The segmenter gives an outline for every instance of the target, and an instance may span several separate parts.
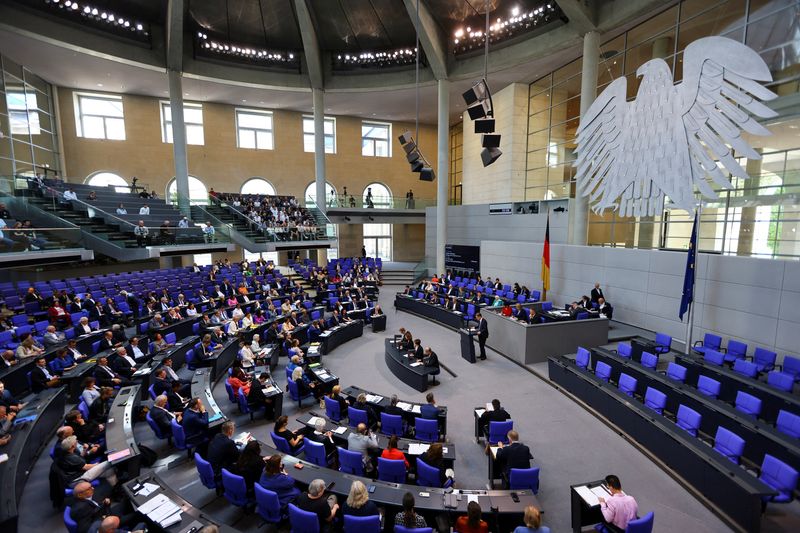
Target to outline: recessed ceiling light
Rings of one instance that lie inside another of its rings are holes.
[[[242,99],[242,102],[245,103],[248,101],[246,99]]]
[[[103,87],[103,84],[101,83],[97,83],[98,88],[99,87]]]

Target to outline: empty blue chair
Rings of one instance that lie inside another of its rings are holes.
[[[328,467],[329,465],[325,452],[325,448],[323,444],[309,439],[308,440],[304,439],[304,458],[308,461],[322,467]]]
[[[227,380],[225,380],[224,384],[226,392],[230,402],[232,403],[236,403],[236,397],[235,399],[233,388]]]
[[[662,333],[656,333],[654,350],[655,354],[668,353],[671,349],[672,337],[666,334]]]
[[[330,419],[336,421],[337,423],[342,419],[341,413],[341,409],[340,405],[338,401],[325,401],[326,416]]]
[[[595,375],[600,379],[606,382],[609,382],[611,375],[612,370],[611,366],[602,361],[598,361],[595,368]]]
[[[185,361],[188,369],[193,371],[196,370],[196,365],[194,352],[193,348],[186,351]]]
[[[576,320],[581,320],[588,319],[589,317],[589,313],[584,311],[585,312],[579,312],[576,317]]]
[[[164,336],[164,340],[169,344],[175,344],[177,340],[176,333],[173,332],[168,334]]]
[[[71,514],[71,506],[66,506],[63,513],[63,521],[68,533],[77,533],[78,529],[77,523],[72,519]]]
[[[302,401],[307,398],[313,397],[313,393],[309,392],[303,395],[300,394],[299,389],[296,383],[292,380],[288,378],[288,386],[290,395],[293,401],[297,401],[298,406],[302,408]]]
[[[733,371],[747,377],[754,378],[758,375],[758,370],[756,364],[750,362],[743,359],[736,359],[733,364]]]
[[[348,515],[344,515],[344,533],[380,533],[381,531],[380,515],[362,516]]]
[[[712,398],[718,398],[721,388],[721,383],[718,381],[703,375],[699,375],[697,383],[697,388],[699,392],[703,394]]]
[[[232,504],[239,507],[245,507],[252,502],[247,496],[247,490],[246,483],[243,477],[232,473],[226,469],[222,467],[222,478],[223,494],[226,499]]]
[[[89,416],[89,408],[86,403],[82,400],[81,400],[78,405],[78,409],[79,411],[82,415],[84,420],[88,422]]]
[[[289,518],[292,533],[319,533],[319,522],[316,513],[305,511],[291,503],[288,504]]]
[[[758,418],[761,411],[762,401],[758,398],[742,391],[738,391],[735,400],[735,408],[740,411],[754,418]]]
[[[674,362],[669,362],[666,372],[666,376],[672,379],[681,383],[684,383],[686,378],[687,368]]]
[[[734,463],[739,464],[741,456],[744,451],[745,445],[745,441],[741,437],[719,425],[715,436],[714,449]]]
[[[724,362],[724,356],[721,352],[711,349],[707,349],[704,354],[704,360],[708,363],[717,366],[722,366]]]
[[[800,381],[800,358],[785,355],[783,361],[783,372],[792,375],[795,381]]]
[[[651,387],[647,387],[644,399],[644,405],[659,414],[663,415],[663,410],[666,406],[667,396],[662,392]]]
[[[212,465],[195,452],[194,456],[196,467],[202,484],[209,489],[217,490],[219,486],[216,480]]]
[[[380,457],[378,459],[378,479],[389,482],[398,483],[406,483],[406,475],[405,460],[393,460]]]
[[[553,303],[548,301],[544,302],[542,302],[542,311],[548,311],[553,309]]]
[[[686,431],[693,436],[696,437],[699,429],[702,417],[698,412],[688,407],[681,404],[678,409],[676,420],[676,425]]]
[[[154,433],[157,438],[161,440],[170,440],[171,435],[164,434],[159,427],[153,420],[149,411],[146,415],[146,420],[148,424]]]
[[[645,368],[649,368],[653,370],[656,370],[658,363],[658,356],[654,354],[647,352],[642,352],[641,357],[641,363]]]
[[[618,387],[620,391],[633,398],[637,388],[637,380],[631,376],[625,373],[621,373],[618,382]]]
[[[495,446],[498,442],[502,442],[505,444],[509,444],[509,440],[507,435],[513,428],[513,420],[508,420],[506,421],[490,421],[489,424],[488,441],[490,445]]]
[[[340,467],[338,469],[342,472],[360,476],[364,476],[364,467],[362,455],[361,453],[350,451],[337,446]]]
[[[628,533],[651,533],[653,528],[654,518],[654,513],[651,511],[643,517],[629,521],[625,531]]]
[[[421,486],[436,487],[442,487],[442,481],[439,469],[427,464],[419,456],[416,460],[417,468],[416,484]]]
[[[281,522],[282,516],[279,498],[275,492],[262,487],[259,483],[254,483],[254,491],[256,506],[256,511],[265,522],[273,524],[277,524]]]
[[[534,494],[538,494],[539,487],[540,467],[533,467],[535,468],[522,469],[512,468],[509,472],[509,490],[531,490]]]
[[[432,527],[414,528],[409,528],[404,526],[398,525],[394,525],[394,533],[432,533],[433,531]]]
[[[148,387],[148,391],[150,396],[152,400],[155,400],[157,396],[157,395],[155,391],[155,386],[156,385],[152,384]]]
[[[94,354],[98,354],[100,350],[100,345],[101,341],[94,341],[91,346],[93,355]]]
[[[790,374],[774,370],[767,375],[767,383],[779,390],[786,392],[791,392],[794,387],[794,377]]]
[[[748,348],[747,344],[737,340],[732,339],[728,342],[727,351],[724,356],[724,360],[730,364],[738,359],[744,359]]]
[[[617,351],[618,355],[625,358],[630,359],[632,354],[632,348],[630,344],[620,342],[618,344]]]
[[[416,417],[415,420],[415,435],[416,439],[428,442],[435,442],[439,440],[438,427],[438,420],[432,420]]]
[[[758,369],[758,372],[767,372],[774,369],[777,356],[775,352],[770,351],[760,347],[756,347],[753,357],[753,361],[756,365]]]
[[[399,437],[403,435],[403,421],[401,415],[391,415],[381,412],[381,433],[388,435],[394,435]]]
[[[701,354],[705,354],[708,349],[712,350],[719,351],[721,346],[722,341],[722,337],[709,333],[705,333],[703,341],[696,341],[693,350]]]
[[[369,427],[367,411],[351,407],[348,407],[348,419],[350,427],[357,427],[361,422]],[[326,404],[330,402],[326,402]]]
[[[784,503],[792,502],[793,496],[793,491],[797,487],[799,475],[797,470],[769,454],[765,454],[762,464],[759,479],[778,492],[776,496],[767,496],[763,497],[765,502]]]
[[[585,349],[586,348],[578,347],[576,355],[576,365],[580,368],[587,369],[590,362],[590,354],[589,350]]]
[[[776,429],[780,432],[795,438],[800,438],[800,416],[784,410],[779,410],[779,411],[776,421]]]

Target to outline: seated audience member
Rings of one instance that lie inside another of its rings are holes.
[[[420,415],[422,418],[436,420],[439,416],[439,409],[436,405],[435,400],[433,393],[428,392],[426,396],[426,404],[423,404],[420,408]]]
[[[446,467],[443,455],[443,447],[441,443],[436,442],[431,444],[427,451],[420,457],[426,464],[439,470],[440,480],[440,484],[444,485],[448,478],[454,478],[454,470]]]
[[[56,463],[63,473],[70,486],[79,481],[92,481],[102,476],[111,486],[116,485],[116,478],[113,467],[109,461],[106,461],[96,464],[87,463],[86,461],[77,450],[78,444],[78,438],[74,435],[63,439],[61,443],[61,454],[56,458]]]
[[[127,380],[123,380],[121,376],[111,368],[108,366],[108,358],[104,357],[100,357],[94,371],[94,375],[99,385],[104,386],[112,386],[110,387],[131,383]]]
[[[139,345],[139,337],[131,337],[128,345],[126,348],[128,355],[135,361],[145,357],[145,353],[144,353]]]
[[[197,397],[190,399],[187,407],[183,412],[182,426],[183,426],[187,444],[194,446],[204,443],[208,438],[209,415],[201,399]]]
[[[479,427],[479,435],[488,435],[488,427],[490,422],[502,422],[510,419],[511,417],[503,407],[498,399],[491,400],[492,410],[486,410],[480,415],[478,427]]]
[[[325,448],[326,456],[330,456],[336,452],[336,446],[333,440],[331,431],[325,431],[326,423],[324,419],[318,417],[315,422],[315,429],[311,432],[307,434],[306,438],[322,444]]]
[[[326,398],[326,402],[330,401],[338,403],[342,417],[345,417],[347,414],[347,409],[348,405],[347,401],[341,394],[341,386],[337,384],[332,389],[330,393]]]
[[[390,404],[383,410],[387,414],[397,416],[403,416],[405,412],[404,410],[397,406],[399,399],[396,395],[392,395],[390,399]]]
[[[599,497],[601,513],[602,512],[606,528],[613,532],[624,532],[630,521],[636,519],[638,512],[638,506],[636,500],[623,492],[620,480],[617,475],[608,475],[605,479],[606,485],[611,495],[608,499]]]
[[[248,493],[252,493],[254,489],[254,485],[261,478],[265,465],[265,459],[261,454],[261,448],[259,442],[253,439],[246,443],[233,468],[232,472],[243,477],[247,487]]]
[[[288,443],[293,453],[297,450],[302,443],[304,436],[302,433],[296,432],[288,429],[288,418],[286,415],[282,415],[275,422],[273,431],[276,435],[285,439]]]
[[[350,432],[347,439],[348,445],[347,447],[349,451],[361,453],[366,472],[372,472],[374,469],[374,463],[369,451],[376,451],[381,449],[377,441],[377,437],[370,431],[365,424],[359,423],[355,430]]]
[[[20,402],[13,396],[11,392],[5,389],[4,383],[0,380],[0,405],[5,406],[9,412],[18,412],[25,404]]]
[[[239,457],[239,451],[235,443],[232,439],[235,429],[235,423],[229,420],[222,424],[220,432],[215,435],[209,442],[206,457],[207,461],[211,464],[216,476],[221,477],[221,469],[224,468],[233,472],[233,468]]]
[[[604,316],[610,320],[613,316],[613,307],[602,297],[600,297],[597,302],[598,304],[598,310],[600,314]]]
[[[175,420],[179,423],[181,422],[182,416],[180,412],[173,412],[168,409],[168,400],[166,395],[162,394],[155,399],[153,406],[149,413],[154,423],[156,424],[163,435],[171,435],[172,431],[171,421]]]
[[[152,342],[154,346],[154,351],[157,352],[163,351],[169,348],[171,345],[167,343],[164,339],[162,334],[159,332],[156,333]]]
[[[10,368],[18,363],[14,351],[10,350],[4,350],[0,356],[0,369],[6,368]]]
[[[256,410],[263,407],[265,411],[265,419],[272,419],[274,415],[274,404],[273,399],[266,396],[264,389],[268,386],[269,374],[263,371],[258,377],[256,382],[252,384],[247,395],[247,400],[251,410]]]
[[[95,493],[94,487],[88,481],[81,481],[74,486],[73,493],[74,499],[70,506],[71,510],[70,517],[77,523],[77,533],[114,533],[128,530],[127,528],[138,531],[143,529],[143,524],[136,525],[135,514],[126,514],[126,507],[124,503],[113,504],[109,498],[100,499]]]
[[[91,376],[87,376],[82,383],[82,387],[81,398],[88,407],[94,402],[94,400],[100,396],[100,388],[96,384],[96,378]]]
[[[467,516],[461,515],[456,521],[454,528],[454,532],[459,533],[489,533],[488,523],[481,519],[481,508],[478,502],[470,501],[467,507]]]
[[[339,508],[335,495],[325,496],[325,482],[321,479],[313,479],[309,485],[308,491],[302,494],[297,498],[296,505],[303,510],[317,514],[319,522],[320,531],[330,531],[330,525],[333,521]]]
[[[414,508],[415,504],[415,500],[413,494],[410,492],[406,492],[403,497],[402,503],[404,509],[395,515],[394,524],[406,527],[407,528],[423,528],[427,527],[427,523],[423,517],[415,512]]]
[[[95,330],[90,325],[88,317],[84,316],[80,318],[79,323],[74,329],[75,335],[79,336],[91,333]]]
[[[173,381],[170,385],[170,389],[167,394],[169,409],[174,412],[183,412],[191,399],[188,397],[184,397],[181,391],[185,386],[178,381]]]
[[[77,364],[71,354],[65,347],[61,349],[57,350],[55,358],[50,362],[50,366],[56,374],[60,375],[64,372],[75,368]]]
[[[228,384],[232,387],[234,398],[238,398],[238,393],[241,388],[244,392],[245,396],[249,395],[250,385],[250,381],[248,377],[242,369],[238,367],[232,369],[232,374],[228,379]]]
[[[136,362],[128,353],[125,347],[119,346],[121,347],[116,348],[116,356],[114,359],[113,367],[116,372],[128,379],[132,378],[137,369]]]
[[[424,350],[421,344],[421,339],[414,339],[412,351],[413,357],[417,360],[421,361],[424,356]]]
[[[0,446],[6,445],[11,439],[11,435],[10,433],[13,426],[14,419],[16,418],[16,413],[12,412],[8,412],[8,410],[4,405],[0,405]]]
[[[89,421],[98,424],[105,424],[110,411],[111,398],[113,397],[115,390],[111,387],[101,387],[99,397],[96,398],[89,407]]]
[[[439,362],[437,354],[428,346],[424,348],[422,361],[424,366],[432,368],[439,369]]]
[[[319,400],[323,393],[321,387],[318,387],[316,382],[312,381],[308,376],[303,367],[297,366],[292,372],[291,378],[297,385],[299,393],[302,396],[306,395],[310,393],[314,395],[315,399]]]
[[[528,310],[524,309],[520,303],[516,303],[512,316],[514,318],[523,322],[527,322],[529,313]]]
[[[349,494],[341,509],[342,515],[361,516],[372,516],[379,515],[379,510],[375,503],[369,500],[369,494],[366,487],[363,482],[356,480],[351,483]]]
[[[275,454],[266,459],[263,473],[259,481],[259,485],[268,490],[275,492],[278,496],[281,508],[284,508],[290,503],[294,501],[301,493],[299,489],[295,486],[295,482],[293,478],[287,474],[282,463],[282,458],[280,454]]]
[[[386,450],[385,448],[381,454],[381,458],[392,460],[403,460],[407,471],[410,465],[408,461],[403,452],[398,449],[398,440],[397,436],[392,435],[389,439]]]
[[[32,370],[30,374],[31,386],[32,392],[36,394],[48,388],[56,387],[61,385],[60,378],[51,372],[47,367],[47,361],[43,356],[36,359],[36,365]]]
[[[359,393],[355,400],[350,403],[353,408],[365,411],[367,415],[368,425],[369,429],[374,429],[377,425],[377,416],[374,409],[367,401],[366,394],[364,393]]]
[[[66,342],[66,337],[64,333],[58,331],[54,325],[51,325],[46,328],[46,332],[43,336],[43,343],[46,348],[51,348],[59,345]]]
[[[541,515],[538,509],[532,506],[527,506],[524,512],[524,516],[523,520],[524,526],[518,526],[513,533],[550,533],[550,528],[541,525]]]
[[[504,483],[508,483],[508,476],[511,469],[526,469],[530,468],[530,462],[532,458],[529,447],[519,442],[519,434],[514,430],[510,430],[507,435],[509,441],[509,445],[504,445],[502,441],[497,443],[499,448],[496,453],[496,458],[501,467],[503,475]]]
[[[28,334],[16,349],[16,358],[20,360],[31,357],[37,357],[44,353],[44,349],[36,345],[36,341],[32,335]]]

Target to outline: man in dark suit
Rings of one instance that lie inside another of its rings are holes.
[[[171,422],[174,418],[179,424],[181,421],[181,414],[173,412],[168,409],[168,401],[166,395],[162,394],[157,397],[149,414],[154,423],[158,426],[162,434],[167,435],[171,435],[172,430],[171,426]]]
[[[182,412],[186,407],[189,400],[182,396],[181,391],[183,385],[177,381],[173,381],[170,386],[167,396],[170,411],[175,412]]]
[[[492,407],[492,410],[485,410],[484,412],[479,418],[478,430],[480,435],[488,435],[488,427],[490,422],[500,422],[508,420],[511,418],[498,399],[493,399],[491,403]]]
[[[99,346],[98,351],[103,351],[111,349],[116,348],[119,343],[114,340],[112,331],[106,331],[103,338],[100,342]]]
[[[523,322],[528,322],[528,316],[529,314],[527,310],[522,307],[521,303],[517,303],[513,312],[512,316],[516,319]]]
[[[164,395],[166,396],[171,390],[171,383],[167,377],[166,370],[163,368],[159,368],[154,372],[153,389],[156,395],[157,396]]]
[[[89,408],[89,418],[88,422],[99,424],[105,424],[109,414],[111,399],[114,394],[114,389],[110,387],[102,387],[100,391],[100,396],[93,401]]]
[[[529,447],[518,442],[519,436],[515,430],[510,430],[507,435],[510,444],[505,445],[501,442],[497,443],[499,448],[496,453],[496,458],[503,474],[504,481],[507,486],[509,473],[512,468],[522,469],[526,469],[530,468],[530,462],[532,458]]]
[[[426,403],[420,407],[420,416],[423,418],[433,420],[437,420],[439,415],[439,409],[435,402],[434,394],[429,392],[426,396]]]
[[[488,330],[488,326],[485,320],[480,312],[475,313],[475,319],[478,323],[477,329],[478,331],[478,341],[480,349],[480,359],[485,361],[486,357],[485,344],[489,334]]]
[[[140,304],[139,300],[133,293],[128,293],[125,291],[120,292],[125,296],[127,304],[133,314],[134,319],[140,317]]]
[[[60,378],[51,372],[47,367],[47,361],[43,356],[36,359],[36,365],[30,373],[32,393],[38,393],[48,388],[60,385]]]
[[[397,416],[403,416],[405,412],[404,410],[397,406],[399,400],[396,394],[391,396],[390,400],[390,404],[383,410],[387,414]]]
[[[208,448],[206,456],[214,471],[216,476],[221,476],[221,468],[231,469],[238,459],[239,455],[239,451],[235,443],[232,439],[235,429],[235,423],[229,420],[222,424],[220,433],[215,435],[208,445]]]
[[[220,287],[221,292],[227,297],[231,297],[230,296],[235,294],[235,290],[233,286],[226,277]]]
[[[125,348],[120,346],[116,350],[116,356],[113,361],[113,369],[119,374],[129,379],[133,378],[133,373],[138,369],[135,365],[135,361],[127,352]]]
[[[207,439],[209,416],[203,403],[200,398],[192,398],[189,402],[188,406],[184,411],[182,425],[183,426],[187,444],[193,446],[204,443]]]
[[[82,302],[83,311],[84,310],[88,312],[91,313],[96,306],[96,302],[93,298],[90,293],[86,293],[84,299]]]
[[[598,301],[598,310],[600,314],[605,315],[608,319],[612,319],[613,315],[613,308],[602,296]]]
[[[94,498],[94,487],[88,482],[81,481],[75,485],[73,490],[74,500],[71,505],[70,517],[77,523],[77,532],[84,533],[91,531],[96,531],[101,522],[107,515],[112,514],[110,510],[111,500],[106,498],[97,502]]]
[[[118,385],[127,385],[132,383],[125,379],[124,379],[109,366],[107,357],[100,357],[94,371],[94,375],[99,385],[112,387]]]
[[[256,382],[251,385],[247,398],[248,403],[251,409],[256,410],[263,406],[265,410],[265,418],[270,419],[274,418],[274,413],[273,400],[264,394],[264,389],[268,384],[269,375],[266,373],[261,373],[258,377]]]
[[[429,347],[425,347],[422,360],[425,367],[427,367],[439,369],[439,362],[437,354]]]
[[[597,303],[600,298],[604,298],[604,295],[599,283],[600,282],[596,282],[593,289],[591,291],[590,295],[590,299],[592,303]]]

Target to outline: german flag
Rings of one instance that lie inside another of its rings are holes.
[[[549,213],[548,211],[546,229],[542,257],[542,262],[541,275],[543,286],[543,290],[546,291],[550,289],[550,248],[549,225]]]

